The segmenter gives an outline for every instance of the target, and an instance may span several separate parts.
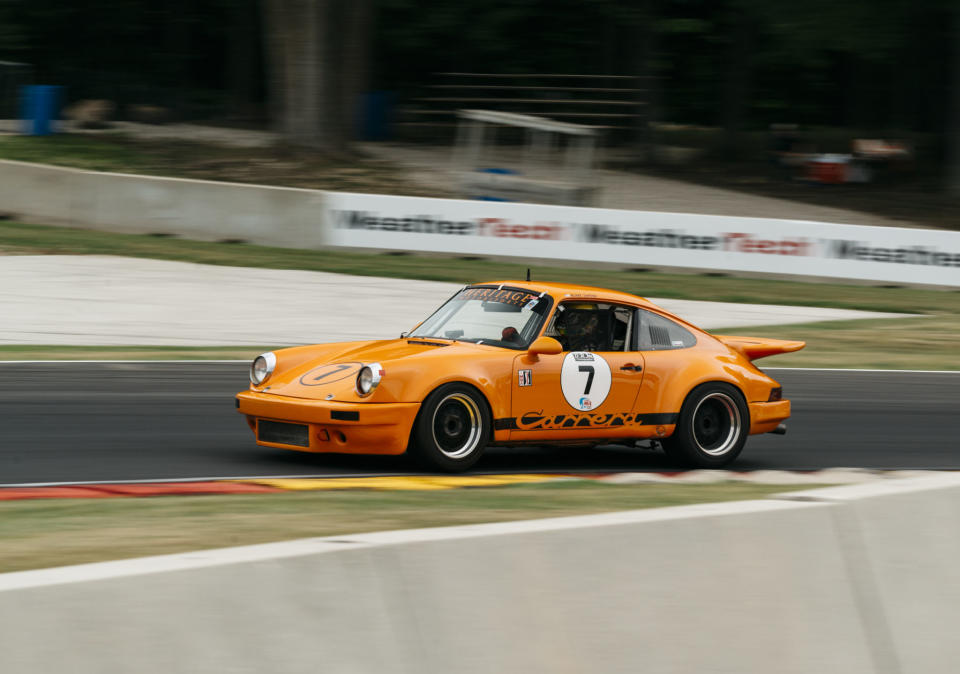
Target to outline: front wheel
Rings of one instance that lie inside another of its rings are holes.
[[[489,441],[492,425],[490,412],[483,396],[474,388],[465,384],[452,383],[439,387],[428,396],[422,405],[411,434],[411,452],[420,463],[430,469],[452,472],[467,470],[477,462]]]
[[[683,403],[673,435],[663,440],[664,449],[671,458],[685,465],[701,468],[719,468],[732,462],[741,453],[749,432],[749,413],[743,397],[736,388],[728,384],[716,382],[702,385],[693,390]]]

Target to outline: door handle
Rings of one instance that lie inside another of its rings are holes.
[[[640,372],[644,369],[642,365],[637,365],[628,364],[621,366],[620,370],[627,371]]]

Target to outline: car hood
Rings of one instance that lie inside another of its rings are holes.
[[[316,347],[318,354],[284,371],[280,367],[263,388],[255,388],[266,393],[298,398],[344,401],[392,402],[405,399],[400,390],[407,381],[428,371],[437,373],[438,377],[453,368],[461,358],[500,357],[512,360],[518,352],[502,348],[465,342],[452,342],[445,340],[394,339],[390,340],[323,345]],[[373,395],[363,399],[355,392],[355,382],[359,369],[371,363],[380,363],[385,373],[381,385]]]

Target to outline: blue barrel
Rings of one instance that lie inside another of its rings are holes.
[[[363,141],[383,141],[389,139],[393,104],[393,93],[388,91],[372,91],[362,94],[360,102],[360,135]]]
[[[55,85],[29,85],[21,87],[21,107],[22,133],[29,135],[48,135],[54,132],[53,121],[59,118],[59,104],[61,96],[62,87]]]

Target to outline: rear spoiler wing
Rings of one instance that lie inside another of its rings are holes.
[[[795,352],[805,347],[806,343],[802,341],[747,337],[738,336],[712,335],[726,345],[742,354],[751,361],[760,358],[783,353]]]

